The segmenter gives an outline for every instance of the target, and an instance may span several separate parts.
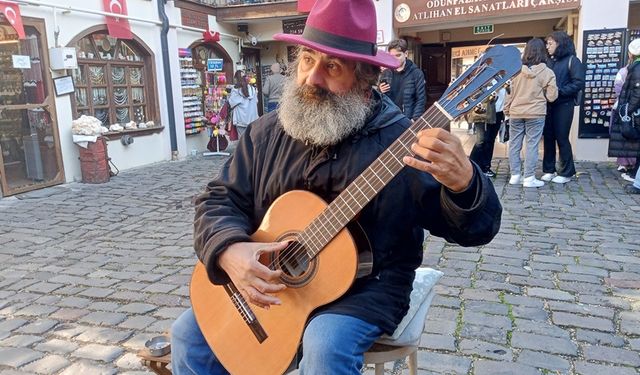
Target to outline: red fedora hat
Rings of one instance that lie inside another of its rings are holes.
[[[389,68],[397,68],[401,64],[395,57],[383,51],[377,49],[376,41],[377,31],[375,6],[371,0],[317,0],[308,17],[303,34],[299,35],[279,33],[274,35],[273,39],[302,45],[326,54],[346,59],[360,61]]]

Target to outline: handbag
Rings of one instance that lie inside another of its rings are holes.
[[[628,114],[628,103],[619,106],[618,114],[620,119],[620,125],[621,133],[623,137],[629,140],[640,140],[640,109],[634,113]]]

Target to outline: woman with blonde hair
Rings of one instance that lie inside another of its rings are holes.
[[[545,183],[535,178],[535,170],[538,157],[538,150],[544,127],[547,110],[547,102],[553,102],[558,96],[555,73],[546,65],[547,55],[544,42],[540,39],[533,39],[528,42],[523,52],[521,73],[513,79],[510,93],[507,97],[504,107],[505,114],[510,117],[509,140],[509,160],[511,175],[509,183],[513,185],[521,184],[525,187],[542,187]],[[524,162],[524,179],[521,173],[521,150],[526,136],[526,154]]]

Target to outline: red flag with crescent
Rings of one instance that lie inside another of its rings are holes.
[[[11,25],[16,31],[18,33],[19,39],[24,39],[26,38],[22,21],[21,16],[20,10],[18,4],[12,2],[2,1],[0,0],[0,11]]]
[[[133,37],[131,31],[129,22],[127,18],[111,16],[106,16],[106,18],[109,35],[115,38],[126,39],[132,39]],[[128,15],[127,11],[126,0],[103,0],[103,6],[105,11],[111,13],[123,15]]]

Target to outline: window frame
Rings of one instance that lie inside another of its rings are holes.
[[[134,35],[132,40],[118,39],[113,48],[115,54],[120,48],[123,40],[130,46],[134,48],[141,58],[139,61],[116,59],[90,58],[81,58],[78,53],[78,69],[81,69],[85,83],[79,83],[74,79],[76,90],[81,89],[85,90],[87,106],[80,106],[75,94],[71,96],[72,110],[75,119],[80,117],[80,111],[87,111],[94,117],[96,109],[108,109],[107,125],[118,123],[124,126],[126,123],[117,120],[116,112],[117,108],[129,108],[129,121],[141,122],[134,119],[135,108],[142,107],[144,111],[144,122],[153,121],[155,127],[147,129],[128,130],[127,134],[136,135],[149,134],[151,129],[155,132],[162,130],[157,91],[155,63],[155,57],[151,50],[141,39]],[[82,39],[87,38],[96,54],[98,50],[94,36],[99,33],[108,36],[107,25],[97,25],[78,34],[68,43],[68,47],[76,47]],[[102,66],[105,77],[105,85],[93,85],[90,79],[89,70],[91,66]],[[107,105],[95,105],[91,97],[93,88],[106,88]],[[125,88],[129,99],[127,104],[118,106],[113,98],[114,91],[119,88]],[[112,68],[123,67],[125,71],[125,84],[114,84],[112,78]],[[142,80],[140,84],[131,84],[129,71],[133,68],[143,69]],[[132,94],[134,87],[143,89],[144,100],[140,103],[134,103]]]

